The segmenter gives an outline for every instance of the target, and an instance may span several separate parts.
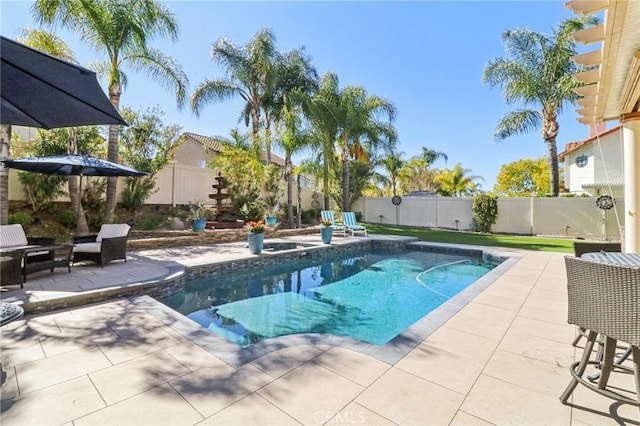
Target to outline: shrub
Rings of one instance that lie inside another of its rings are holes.
[[[75,215],[73,211],[68,209],[66,210],[61,211],[58,217],[58,222],[64,226],[68,228],[74,228],[76,224]]]
[[[318,218],[320,215],[320,210],[318,209],[310,209],[306,210],[303,210],[301,216],[301,220],[303,224],[312,225],[314,225],[318,223]]]
[[[154,191],[155,183],[155,179],[148,177],[129,177],[122,192],[122,203],[123,207],[129,210],[135,210],[141,207],[144,203],[151,195]]]
[[[141,218],[139,223],[136,223],[136,229],[143,230],[156,230],[160,228],[168,218],[164,214],[154,213],[150,213],[145,215]]]
[[[256,222],[263,219],[265,214],[263,206],[259,203],[255,202],[247,202],[242,205],[239,211],[240,215],[244,221],[252,221]]]
[[[27,234],[33,222],[33,219],[29,213],[23,212],[19,212],[8,215],[8,224],[21,224]]]
[[[472,230],[478,232],[489,232],[492,225],[496,223],[498,212],[498,197],[490,194],[481,194],[474,197],[472,209]]]

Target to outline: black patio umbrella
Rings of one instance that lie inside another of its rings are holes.
[[[54,128],[104,124],[127,125],[115,109],[99,85],[95,73],[87,69],[51,56],[4,37],[0,35],[0,95],[1,99],[0,124],[19,125],[49,129]]]
[[[132,177],[149,175],[148,173],[139,171],[122,165],[86,155],[80,154],[77,155],[66,154],[41,157],[29,157],[15,160],[7,159],[1,160],[5,167],[31,172],[53,175],[77,175],[81,176],[124,177]]]

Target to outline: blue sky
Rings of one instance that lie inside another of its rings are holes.
[[[436,167],[451,167],[458,163],[484,178],[482,189],[491,190],[502,165],[524,158],[537,158],[545,155],[546,149],[538,131],[498,142],[492,138],[496,123],[511,108],[503,102],[501,90],[482,84],[482,69],[491,58],[505,56],[501,36],[503,30],[524,27],[549,34],[558,23],[573,16],[564,6],[564,1],[509,1],[311,2],[180,1],[167,3],[177,15],[181,30],[177,43],[160,40],[150,43],[178,61],[188,75],[192,90],[206,78],[224,76],[212,61],[209,54],[212,43],[221,36],[244,45],[259,28],[270,27],[276,36],[278,50],[284,51],[301,46],[305,47],[320,75],[330,71],[338,74],[341,85],[361,85],[371,93],[388,98],[398,109],[397,127],[400,148],[406,158],[419,153],[422,146],[446,153],[450,161],[436,163]],[[245,128],[238,120],[242,103],[232,101],[209,105],[197,118],[188,108],[179,112],[171,94],[141,74],[128,71],[129,84],[122,96],[121,104],[138,109],[160,104],[166,114],[166,122],[179,124],[186,131],[210,136],[227,135],[233,127]],[[3,0],[0,4],[0,34],[14,39],[23,28],[36,26],[30,12],[31,2]],[[585,139],[589,129],[576,121],[575,107],[568,107],[560,116],[559,153],[567,142]],[[81,65],[100,58],[71,31],[57,32],[70,45]]]

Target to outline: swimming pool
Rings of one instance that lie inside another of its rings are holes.
[[[238,272],[188,281],[183,290],[160,301],[228,340],[244,347],[272,337],[304,333],[320,333],[347,336],[377,345],[384,344],[490,271],[494,265],[483,262],[481,258],[413,250],[375,250],[354,252],[347,256],[302,260],[262,268],[256,271]]]
[[[243,347],[277,336],[305,333],[320,333],[347,336],[377,345],[383,345],[491,270],[496,265],[483,262],[480,257],[402,249],[374,249],[370,251],[356,251],[347,256],[318,259],[306,259],[264,267],[256,270],[189,280],[181,291],[160,301],[224,338]]]

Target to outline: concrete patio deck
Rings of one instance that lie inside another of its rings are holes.
[[[2,425],[97,425],[206,425],[297,424],[542,425],[640,425],[640,413],[636,407],[621,405],[579,386],[574,393],[571,407],[560,404],[558,397],[571,378],[567,367],[582,354],[570,345],[576,329],[566,323],[566,285],[563,255],[555,253],[501,250],[517,258],[514,265],[419,344],[394,363],[336,344],[299,344],[274,346],[272,351],[244,363],[243,348],[221,344],[217,336],[144,295],[62,311],[26,317],[2,327],[0,359],[7,376],[0,390]],[[24,290],[12,290],[2,294],[3,300],[33,300],[156,279],[176,273],[181,266],[247,256],[243,243],[201,247],[131,252],[127,264],[115,262],[104,267],[77,266],[70,275],[59,271],[30,276]],[[615,373],[616,384],[632,389],[632,377]]]

